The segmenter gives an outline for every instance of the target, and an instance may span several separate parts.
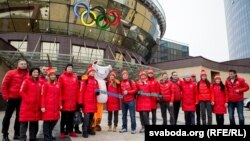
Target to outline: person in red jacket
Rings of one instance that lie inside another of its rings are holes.
[[[174,91],[172,91],[174,95],[174,101],[173,105],[174,109],[175,125],[177,124],[179,112],[180,107],[181,103],[181,87],[180,89],[181,85],[180,87],[181,83],[181,80],[180,80],[176,71],[174,71],[170,74],[172,75],[171,77],[171,81],[173,85],[172,84],[173,90]]]
[[[44,140],[47,141],[53,141],[52,132],[56,124],[60,117],[60,109],[62,108],[61,97],[61,90],[59,85],[57,81],[56,80],[56,72],[54,69],[50,68],[48,68],[48,82],[45,82],[42,87],[41,98],[41,108],[42,114],[43,126]]]
[[[151,93],[150,84],[151,84],[148,80],[146,72],[143,70],[142,69],[139,73],[139,75],[140,79],[138,80],[136,84],[137,86],[138,94],[136,98],[136,111],[139,112],[140,118],[141,123],[142,127],[140,131],[140,133],[144,133],[145,131],[145,125],[149,125],[149,113],[152,109],[151,104],[151,97],[146,95]]]
[[[201,73],[201,79],[197,84],[197,89],[198,95],[200,106],[201,111],[202,123],[204,125],[209,124],[207,125],[212,125],[212,107],[211,103],[212,93],[212,86],[210,82],[208,81],[206,72],[204,71],[206,70],[202,70]],[[207,112],[207,116],[208,120],[206,122],[206,114]]]
[[[170,124],[173,125],[175,124],[174,109],[173,105],[174,99],[173,86],[172,82],[168,79],[168,75],[167,73],[163,73],[162,75],[162,79],[160,81],[160,93],[162,96],[162,98],[160,102],[161,112],[163,120],[163,125],[167,125],[167,110],[169,111],[170,117]]]
[[[133,80],[129,80],[128,77],[128,71],[124,70],[123,72],[122,70],[122,79],[123,79],[121,83],[121,92],[123,97],[122,100],[122,130],[121,128],[120,133],[128,132],[127,131],[127,113],[129,110],[131,122],[131,134],[135,134],[136,132],[136,127],[135,110],[135,94],[137,93],[137,89],[136,84]]]
[[[73,137],[77,137],[77,135],[74,131],[73,133],[73,122],[74,114],[76,110],[77,104],[77,97],[79,90],[78,78],[76,74],[73,73],[73,65],[68,63],[63,74],[59,77],[58,81],[61,88],[62,96],[62,101],[61,120],[60,127],[61,133],[60,138],[63,139],[65,138],[65,135],[69,133],[70,136]],[[65,124],[66,126],[66,133],[65,130]]]
[[[226,108],[228,105],[228,97],[226,93],[225,92],[225,86],[221,80],[221,77],[218,75],[217,74],[214,78],[213,90],[212,95],[212,103],[211,103],[213,106],[213,111],[216,115],[216,119],[217,125],[224,125],[224,115],[226,112]]]
[[[200,116],[201,112],[200,114],[200,106],[199,101],[196,105],[196,125],[200,125],[201,123],[200,118],[201,120]],[[197,85],[196,74],[191,74],[192,81]]]
[[[7,106],[4,117],[2,123],[2,129],[3,137],[3,141],[9,141],[8,134],[10,120],[14,111],[16,110],[16,117],[14,125],[14,135],[13,139],[16,140],[20,138],[20,134],[19,136],[20,130],[20,124],[18,118],[19,120],[19,112],[21,101],[21,97],[19,92],[23,81],[24,81],[24,79],[28,77],[27,62],[24,60],[19,60],[18,62],[17,69],[11,70],[7,72],[2,81],[1,90],[2,88],[2,96],[5,101],[7,101]]]
[[[87,75],[88,75],[86,79],[81,81],[81,85],[79,94],[78,99],[78,104],[83,105],[84,121],[82,128],[82,136],[87,139],[89,134],[94,135],[96,134],[94,128],[92,131],[91,126],[91,124],[93,120],[94,113],[97,112],[97,94],[99,94],[95,91],[98,90],[99,87],[97,82],[94,77],[95,71],[93,67],[91,66],[89,66],[87,71]]]
[[[229,76],[225,83],[226,88],[226,92],[228,95],[228,108],[230,123],[230,125],[235,125],[235,120],[234,115],[235,107],[237,110],[239,119],[239,123],[240,125],[244,125],[244,121],[243,102],[244,92],[248,91],[249,90],[249,86],[245,81],[244,79],[237,76],[237,74],[236,70],[229,70]]]
[[[159,94],[159,82],[155,79],[153,70],[150,67],[150,70],[149,68],[147,72],[148,76],[148,80],[150,84],[151,93]],[[156,118],[157,102],[157,98],[155,97],[151,97],[151,107],[152,111],[151,109],[152,117],[152,125],[156,125]]]
[[[183,80],[181,84],[182,96],[182,110],[184,111],[185,115],[185,124],[188,125],[195,125],[195,117],[196,105],[198,102],[198,97],[196,88],[196,84],[192,82],[191,78],[189,74],[188,74],[184,76],[184,82]]]
[[[41,70],[41,76],[40,74],[39,79],[42,83],[42,84],[48,81],[48,67],[44,66],[43,66]]]
[[[112,131],[112,117],[114,114],[114,125],[113,132],[116,132],[116,130],[118,123],[118,113],[120,109],[120,101],[119,96],[121,96],[120,93],[120,83],[116,78],[116,72],[112,71],[110,74],[109,79],[107,83],[107,91],[119,95],[114,96],[110,95],[109,94],[108,99],[106,104],[106,108],[108,112],[108,124],[109,128],[108,131]]]
[[[20,92],[22,99],[19,116],[20,126],[20,141],[26,141],[27,136],[26,135],[27,130],[29,125],[29,137],[30,141],[35,141],[38,131],[39,126],[38,125],[39,120],[41,120],[41,92],[42,84],[39,80],[40,69],[38,68],[32,68],[29,72],[30,77],[24,80],[24,81],[21,87]]]

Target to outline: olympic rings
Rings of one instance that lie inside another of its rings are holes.
[[[99,28],[101,30],[106,30],[111,26],[118,26],[121,20],[121,16],[119,11],[114,9],[109,10],[106,12],[104,8],[100,6],[96,6],[92,8],[87,4],[83,2],[76,2],[74,5],[74,14],[78,17],[80,17],[81,21],[84,26],[94,26],[95,23],[98,29]],[[78,11],[78,7],[79,5],[83,5],[86,9],[80,14],[76,11]],[[87,23],[85,19],[85,18],[89,18],[94,19],[89,23]],[[96,14],[96,10],[98,10],[100,14],[98,15]],[[101,22],[105,21],[104,25],[101,25]]]

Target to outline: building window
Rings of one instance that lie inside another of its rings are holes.
[[[116,52],[115,54],[116,66],[120,68],[124,67],[123,66],[124,56],[124,54]]]
[[[10,41],[10,44],[14,47],[21,52],[26,52],[27,50],[27,41]]]
[[[102,60],[104,57],[104,50],[100,49],[98,49],[87,47],[80,46],[74,45],[72,45],[72,54],[74,57],[74,61],[81,63],[92,63],[97,60]]]
[[[132,57],[131,59],[131,63],[134,64],[136,64],[136,59]]]
[[[58,60],[59,48],[59,43],[47,42],[42,42],[41,45],[41,52],[40,56],[41,60],[45,60],[49,59],[47,57],[47,53],[49,56],[50,60]]]

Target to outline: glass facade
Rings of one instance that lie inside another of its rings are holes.
[[[182,44],[176,42],[165,40],[161,40],[159,44],[160,45],[155,46],[152,50],[152,56],[150,60],[150,63],[156,63],[165,62],[165,61],[181,59],[189,57],[189,49],[188,45]]]
[[[240,59],[245,58],[250,58],[250,0],[224,0],[225,12],[226,19],[227,33],[229,50],[229,54],[230,60]]]
[[[121,23],[117,26],[112,26],[106,30],[100,30],[95,24],[92,26],[84,26],[79,18],[74,14],[74,4],[80,0],[8,0],[0,0],[0,32],[22,32],[54,34],[75,36],[86,39],[92,39],[98,42],[105,42],[110,43],[116,46],[120,46],[131,50],[139,54],[143,57],[147,56],[152,46],[156,44],[156,40],[162,34],[159,26],[160,24],[154,13],[146,6],[139,1],[135,0],[87,0],[85,1],[90,7],[101,6],[107,11],[113,9],[119,10],[121,17]],[[78,6],[77,12],[80,13],[87,9],[83,6]],[[92,21],[90,16],[84,19],[87,23]],[[96,14],[101,13],[98,9],[93,10]],[[104,25],[103,21],[100,25]]]

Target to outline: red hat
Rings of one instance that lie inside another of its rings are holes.
[[[95,71],[93,67],[91,66],[93,65],[89,65],[87,71],[87,73],[90,73],[91,71]]]
[[[196,74],[191,74],[191,77],[196,77]]]
[[[128,74],[128,71],[127,70],[123,70],[122,73],[122,75],[127,74]]]
[[[140,70],[139,75],[141,76],[142,75],[146,75],[146,72],[144,70]]]
[[[221,76],[219,75],[215,75],[214,80],[219,79],[221,80]]]
[[[52,67],[48,67],[48,71],[47,69],[48,75],[55,74],[56,74],[56,72]]]
[[[149,68],[147,72],[148,73],[149,73],[153,74],[154,72],[152,68]]]
[[[117,76],[116,72],[114,71],[113,71],[109,74],[112,75],[115,77]]]
[[[206,71],[205,70],[201,70],[201,76],[204,75],[206,75]]]

